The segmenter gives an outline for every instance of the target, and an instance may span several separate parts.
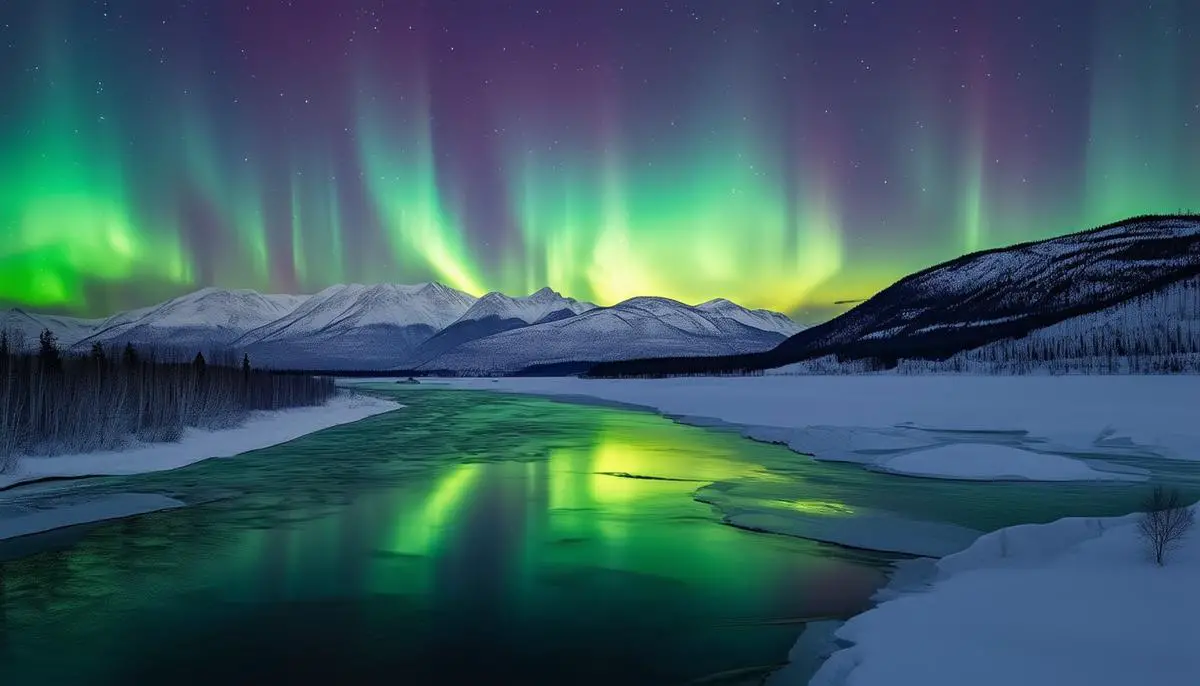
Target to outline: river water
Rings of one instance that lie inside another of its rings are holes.
[[[770,498],[787,498],[808,514],[851,519],[863,507],[982,530],[1074,514],[1118,514],[1134,508],[1138,494],[1127,484],[1065,486],[948,483],[870,473],[851,465],[824,464],[730,433],[679,425],[647,413],[469,391],[388,389],[406,408],[257,452],[154,475],[89,480],[61,487],[84,493],[162,493],[187,502],[189,507],[0,543],[0,684],[427,683],[614,684],[755,683],[766,670],[785,661],[805,619],[846,618],[866,608],[894,556],[723,526],[719,510],[692,497],[699,489],[761,485]]]

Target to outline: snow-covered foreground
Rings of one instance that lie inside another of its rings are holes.
[[[904,684],[927,686],[1012,686],[1124,686],[1130,684],[1200,684],[1200,652],[1195,650],[1196,580],[1200,575],[1200,532],[1194,531],[1160,568],[1155,565],[1137,531],[1137,515],[1104,519],[1068,518],[1048,524],[1010,527],[981,537],[966,550],[939,560],[931,585],[901,593],[838,628],[835,636],[854,645],[834,653],[809,683],[815,686],[866,686]],[[770,683],[775,686],[800,683],[781,672]]]
[[[135,474],[175,469],[209,458],[227,457],[280,444],[323,429],[356,421],[401,407],[397,403],[362,394],[342,393],[323,406],[296,408],[271,412],[258,412],[240,426],[226,430],[210,431],[188,428],[179,442],[146,444],[125,450],[42,457],[30,456],[20,458],[14,470],[0,475],[0,489],[27,482],[56,477],[73,477]]]
[[[824,460],[856,462],[892,471],[931,477],[981,479],[1076,480],[1130,478],[1131,471],[1104,464],[1103,456],[1200,459],[1200,422],[1195,422],[1190,400],[1200,393],[1200,376],[1022,376],[1016,377],[871,375],[843,376],[688,378],[653,380],[589,380],[574,378],[433,379],[421,383],[597,400],[646,407],[689,423],[738,425],[751,438],[774,441]],[[994,449],[974,446],[1003,444],[1023,450],[1001,455]],[[946,446],[959,447],[902,459],[898,455]]]

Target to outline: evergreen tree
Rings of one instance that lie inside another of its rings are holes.
[[[123,365],[131,368],[136,367],[139,363],[139,356],[137,351],[131,342],[127,342],[124,348],[122,359]]]
[[[242,364],[242,368],[243,374],[246,379],[249,379],[250,374],[251,370],[251,366],[248,354],[244,354]]]
[[[48,329],[44,329],[39,337],[39,360],[43,368],[52,371],[57,371],[61,369],[61,354],[58,347],[58,343],[56,335]]]
[[[106,362],[106,355],[103,346],[100,342],[93,342],[91,349],[90,357],[97,365],[102,367]]]
[[[205,372],[206,366],[206,362],[202,353],[198,352],[193,360],[193,367],[199,376]]]

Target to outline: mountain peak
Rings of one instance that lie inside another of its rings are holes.
[[[560,293],[549,287],[545,286],[538,290],[528,296],[529,299],[539,300],[554,299],[563,299],[563,297]]]
[[[414,288],[415,291],[421,293],[440,293],[449,292],[451,289],[439,282],[433,281],[415,285]]]
[[[514,297],[495,291],[487,293],[476,301],[461,317],[461,321],[476,321],[491,317],[503,320],[520,320],[530,324],[540,320],[546,316],[566,311],[575,314],[594,308],[590,303],[583,303],[563,296],[549,287],[543,287],[528,296]]]

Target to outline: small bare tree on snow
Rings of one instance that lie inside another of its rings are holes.
[[[1164,565],[1166,553],[1181,544],[1182,540],[1194,524],[1194,511],[1184,503],[1178,490],[1168,491],[1161,486],[1156,486],[1144,505],[1145,511],[1139,520],[1139,532],[1153,553],[1156,563],[1160,566]]]

